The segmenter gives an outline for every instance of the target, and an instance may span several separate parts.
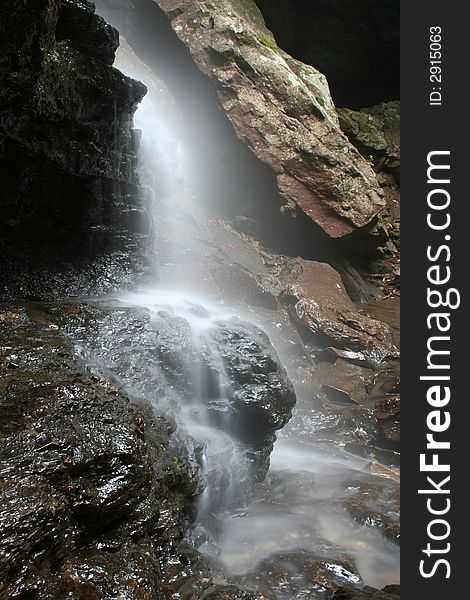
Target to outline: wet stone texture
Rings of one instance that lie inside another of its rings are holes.
[[[326,347],[332,346],[341,350],[347,350],[357,354],[357,358],[361,358],[371,366],[378,366],[384,359],[398,356],[398,351],[393,341],[390,330],[385,324],[359,312],[349,297],[339,274],[328,264],[298,259],[294,264],[290,264],[280,275],[285,286],[281,301],[290,308],[292,318],[304,330],[304,334],[321,339]]]
[[[362,525],[378,529],[389,540],[398,544],[400,540],[400,489],[399,484],[394,480],[381,478],[371,479],[360,478],[347,482],[348,487],[355,491],[354,495],[344,501],[344,505],[356,522]]]
[[[138,137],[132,126],[132,117],[146,90],[144,85],[123,75],[112,66],[119,39],[119,33],[95,13],[94,4],[88,0],[13,0],[0,6],[0,131],[2,195],[2,211],[0,215],[0,299],[64,297],[112,289],[135,280],[146,268],[142,245],[148,236],[148,226],[136,173]]]
[[[353,563],[346,557],[342,559],[326,559],[304,550],[300,549],[285,553],[279,553],[263,561],[258,565],[255,573],[244,576],[240,578],[245,586],[255,585],[268,598],[274,597],[279,600],[287,600],[295,598],[330,599],[331,591],[343,585],[349,585],[354,587],[362,585],[362,580]]]
[[[394,467],[399,466],[400,433],[399,300],[378,300],[362,305],[355,305],[348,295],[340,275],[328,264],[300,259],[283,261],[279,278],[284,287],[280,298],[312,359],[314,366],[310,368],[310,392],[316,400],[317,410],[329,417],[315,432],[316,439],[342,445],[351,453]]]
[[[289,420],[296,400],[294,389],[267,336],[256,326],[238,319],[214,322],[200,341],[195,342],[189,322],[167,310],[162,310],[152,315],[145,309],[127,308],[123,306],[114,309],[92,304],[66,307],[59,310],[58,316],[76,343],[83,347],[87,356],[138,395],[158,401],[169,410],[177,410],[179,397],[188,398],[199,397],[206,405],[210,421],[219,428],[233,434],[248,447],[253,464],[255,479],[263,480],[267,472],[276,431],[282,428]],[[205,308],[194,306],[195,313],[204,318]]]
[[[384,588],[382,590],[378,590],[371,587],[367,586],[360,590],[356,589],[341,588],[336,591],[331,600],[397,600],[400,596],[400,586],[396,585],[391,585]]]
[[[108,381],[91,375],[74,356],[72,349],[46,314],[34,310],[13,309],[0,311],[0,433],[1,437],[0,464],[1,501],[0,506],[0,596],[7,598],[104,598],[162,599],[159,563],[182,536],[185,529],[185,506],[196,490],[195,473],[183,449],[170,440],[171,427],[161,419],[156,419],[144,406],[137,408]]]

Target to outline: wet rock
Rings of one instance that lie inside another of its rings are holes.
[[[221,356],[225,370],[229,378],[230,388],[229,394],[231,401],[228,411],[231,425],[242,440],[252,446],[259,457],[258,479],[263,480],[269,466],[269,458],[274,440],[273,434],[289,421],[296,399],[294,389],[271,344],[267,335],[255,326],[237,319],[220,323],[211,336]],[[209,404],[209,410],[213,411],[217,419],[218,406],[216,402]],[[224,412],[228,409],[223,407]]]
[[[210,587],[200,596],[201,600],[253,600],[262,599],[262,595],[255,594],[240,590],[234,585],[228,585],[224,586],[218,585],[214,585]]]
[[[206,404],[210,420],[217,427],[231,434],[248,446],[257,480],[262,480],[267,471],[276,431],[282,428],[290,419],[296,398],[292,384],[268,338],[258,327],[239,319],[223,320],[212,320],[202,307],[194,306],[195,315],[208,323],[202,338],[195,339],[190,323],[184,318],[173,313],[171,307],[161,309],[152,315],[145,310],[122,308],[115,310],[90,304],[82,307],[77,315],[66,314],[63,320],[76,341],[85,347],[93,360],[97,360],[131,389],[143,397],[159,399],[161,411],[166,407],[177,410],[178,401],[174,394],[184,398],[195,398]]]
[[[352,561],[346,557],[338,559],[326,559],[301,549],[285,553],[279,553],[261,562],[258,566],[254,574],[240,577],[240,581],[247,587],[251,584],[256,586],[268,598],[274,597],[283,599],[301,597],[329,598],[332,592],[340,586],[349,585],[361,586],[362,580]]]
[[[158,562],[153,554],[151,544],[146,548],[146,552],[137,545],[128,544],[115,551],[85,550],[78,553],[72,558],[67,559],[57,575],[56,585],[58,597],[70,598],[74,600],[110,600],[117,597],[125,598],[129,600],[163,600],[164,596],[161,584],[161,577]]]
[[[191,600],[195,598],[208,598],[212,600],[262,600],[262,596],[257,591],[252,593],[241,588],[235,582],[224,576],[214,573],[213,565],[187,542],[183,542],[178,548],[177,552],[171,560],[167,562],[163,569],[163,584],[166,597],[176,597],[185,600]]]
[[[390,398],[386,398],[382,400],[378,400],[375,405],[375,414],[378,420],[386,420],[396,416],[400,414],[400,397],[392,397]]]
[[[60,41],[65,40],[70,46],[91,57],[102,61],[107,64],[112,65],[114,61],[116,51],[119,45],[119,35],[116,30],[95,15],[94,3],[90,2],[78,2],[74,0],[63,0],[57,24],[56,38]]]
[[[50,566],[58,564],[63,556],[72,549],[74,531],[66,497],[48,483],[42,476],[25,473],[19,474],[10,473],[7,478],[3,472],[0,482],[0,521],[1,525],[0,544],[0,571],[1,575],[0,594],[10,598],[17,597],[25,590],[33,590],[41,579],[50,577]]]
[[[359,352],[355,352],[347,350],[342,350],[332,347],[328,347],[318,354],[318,358],[321,362],[325,361],[334,363],[340,358],[362,367],[367,366],[368,364],[363,355]]]
[[[339,588],[332,597],[332,600],[395,600],[400,597],[400,586],[395,585],[391,586],[387,586],[382,590],[380,590],[367,586],[361,589]]]
[[[379,171],[384,170],[394,175],[398,183],[400,178],[400,101],[392,101],[369,108],[364,108],[359,111],[355,111],[347,109],[338,109],[339,122],[342,129],[346,134],[351,142],[355,145],[364,156],[375,163],[375,168]]]
[[[297,270],[292,267],[281,275],[285,288],[280,300],[291,308],[292,317],[305,333],[312,336],[326,348],[330,345],[361,354],[370,365],[377,366],[386,358],[397,356],[398,351],[394,344],[389,328],[384,324],[358,312],[355,306],[349,298],[338,273],[327,264],[310,261],[297,260]]]
[[[370,166],[349,143],[339,127],[326,80],[317,70],[294,59],[278,48],[272,34],[266,29],[260,12],[252,0],[224,0],[213,5],[199,0],[178,3],[160,0],[156,3],[170,20],[171,26],[179,38],[188,48],[196,64],[215,85],[220,103],[228,116],[239,138],[245,142],[258,158],[268,166],[276,176],[278,189],[286,201],[285,214],[298,210],[317,223],[333,238],[341,237],[370,223],[384,205],[381,192]]]
[[[375,436],[367,441],[349,442],[345,444],[344,449],[353,454],[364,458],[377,460],[381,462],[382,464],[392,466],[400,466],[400,453],[391,449],[383,448],[383,438],[381,429],[376,427],[375,432]],[[354,437],[355,433],[360,432],[362,433],[360,429],[356,429],[352,434],[349,431],[349,437]],[[347,430],[345,435],[348,435]],[[374,418],[374,423],[376,423]]]
[[[0,297],[50,298],[111,289],[143,272],[146,266],[141,244],[149,234],[135,169],[137,161],[137,139],[132,127],[132,116],[145,92],[145,86],[122,75],[112,65],[119,34],[94,13],[94,4],[75,0],[46,0],[42,2],[15,0],[0,8],[0,76],[3,82],[0,92],[0,131],[2,194],[3,201],[0,219]]]
[[[161,578],[157,566],[157,556],[167,556],[186,530],[186,506],[197,490],[196,474],[185,449],[169,439],[172,428],[162,419],[157,419],[147,405],[132,404],[110,381],[90,374],[48,314],[32,308],[28,311],[20,309],[0,312],[0,338],[9,342],[0,347],[0,487],[2,498],[0,505],[0,595],[13,598],[29,595],[36,597],[112,598],[121,594],[134,599],[160,598]],[[8,356],[17,356],[18,369],[7,369]]]
[[[367,527],[378,529],[387,539],[395,543],[400,543],[400,524],[399,520],[400,508],[400,488],[398,483],[390,478],[381,478],[352,480],[347,483],[349,487],[356,490],[355,494],[344,500],[344,505],[356,522]]]
[[[381,431],[378,423],[372,411],[364,407],[353,404],[345,404],[342,406],[335,406],[336,420],[328,427],[320,430],[321,438],[340,441],[346,444],[346,449],[351,452],[370,459],[375,454],[377,446],[381,437]]]
[[[373,375],[370,370],[350,363],[339,358],[334,364],[330,363],[324,363],[319,365],[315,375],[316,382],[320,385],[331,402],[363,404],[367,400],[369,391],[371,387]]]
[[[213,270],[212,273],[225,301],[232,302],[245,302],[251,305],[264,307],[269,309],[276,310],[277,306],[277,298],[273,289],[265,285],[249,272],[236,265],[220,266]]]

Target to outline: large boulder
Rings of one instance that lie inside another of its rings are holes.
[[[281,299],[290,308],[291,316],[306,336],[308,333],[323,348],[330,346],[347,352],[342,357],[358,362],[362,360],[372,366],[378,366],[384,359],[398,357],[398,350],[394,343],[391,331],[387,325],[364,314],[360,313],[349,297],[338,273],[329,264],[299,259],[296,263],[290,264],[280,275],[285,286]]]
[[[314,68],[299,62],[279,49],[270,31],[266,29],[261,13],[252,0],[223,0],[216,5],[198,0],[187,2],[171,0],[155,0],[170,19],[172,27],[180,39],[186,44],[199,68],[210,77],[216,88],[219,99],[240,138],[245,141],[256,155],[274,170],[280,191],[291,207],[296,207],[316,222],[332,237],[340,237],[368,224],[383,206],[380,190],[372,170],[351,147],[339,129],[326,78]]]
[[[256,326],[237,319],[218,323],[210,334],[210,339],[217,352],[209,361],[211,370],[218,367],[212,358],[220,357],[229,382],[228,397],[230,403],[221,405],[217,399],[209,403],[209,410],[216,423],[223,424],[228,413],[231,430],[251,449],[256,468],[256,479],[263,480],[269,468],[269,459],[275,439],[275,432],[283,427],[289,421],[296,398],[293,387],[267,335]]]
[[[0,7],[0,173],[2,181],[2,211],[0,217],[0,297],[45,297],[70,295],[109,289],[144,269],[144,259],[141,244],[148,230],[136,173],[137,155],[137,136],[132,127],[132,116],[146,90],[144,85],[123,75],[112,66],[119,39],[118,32],[95,14],[93,2],[73,0],[14,0]]]

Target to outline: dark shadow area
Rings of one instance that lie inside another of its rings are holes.
[[[280,47],[301,61],[312,65],[327,76],[335,104],[342,107],[355,108],[369,107],[384,101],[400,98],[399,78],[400,74],[400,11],[399,0],[255,0],[263,15],[269,29],[273,32]]]

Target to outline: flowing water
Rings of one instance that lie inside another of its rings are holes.
[[[250,497],[253,486],[247,449],[230,431],[230,423],[214,426],[207,412],[208,396],[223,409],[226,398],[227,381],[221,364],[216,381],[207,381],[207,374],[196,362],[188,360],[187,368],[191,370],[191,391],[185,398],[173,393],[171,407],[159,407],[173,412],[179,428],[203,448],[200,463],[206,487],[199,500],[197,517],[191,535],[195,546],[232,576],[253,573],[261,562],[281,553],[303,550],[325,559],[338,560],[347,555],[354,557],[364,583],[379,587],[398,581],[398,548],[379,534],[375,528],[358,526],[345,510],[342,502],[356,493],[361,482],[378,481],[364,471],[367,461],[348,454],[336,445],[317,442],[315,433],[324,425],[324,417],[315,413],[311,399],[299,388],[297,392],[298,400],[292,421],[280,433],[271,458],[271,467],[265,482],[259,485]],[[116,65],[120,70],[146,83],[150,90],[135,116],[135,126],[142,130],[141,159],[141,177],[155,220],[156,238],[164,236],[169,242],[168,247],[191,247],[181,215],[194,201],[191,156],[181,131],[177,112],[168,100],[168,93],[149,70],[139,62],[129,49],[120,49]],[[290,341],[282,339],[282,324],[266,312],[226,306],[212,298],[195,296],[190,281],[180,277],[171,289],[155,288],[124,295],[119,300],[122,305],[145,307],[156,320],[168,314],[188,324],[193,346],[211,354],[211,361],[220,361],[209,334],[215,323],[237,316],[256,322],[271,337],[284,364],[289,364]],[[158,231],[163,213],[166,231]],[[171,268],[172,257],[170,249],[165,257]],[[349,583],[358,583],[356,576],[350,573]],[[290,597],[279,593],[278,598]]]

